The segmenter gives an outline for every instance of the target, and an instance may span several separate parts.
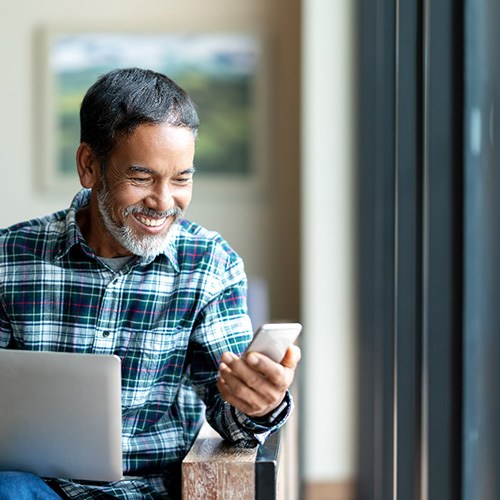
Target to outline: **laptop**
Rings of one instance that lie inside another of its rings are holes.
[[[42,477],[51,477],[95,481],[115,481],[122,478],[121,413],[121,360],[115,355],[83,354],[6,350],[0,349],[0,470],[9,470],[30,472]]]

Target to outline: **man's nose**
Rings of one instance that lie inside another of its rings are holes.
[[[172,190],[170,185],[166,182],[162,183],[158,183],[154,188],[148,198],[146,203],[148,207],[156,210],[161,212],[169,209],[174,206],[174,198]]]

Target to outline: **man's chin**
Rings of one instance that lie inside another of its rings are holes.
[[[121,243],[125,248],[134,254],[141,257],[155,257],[163,252],[165,249],[171,236],[171,230],[174,224],[171,224],[165,232],[157,235],[134,235],[132,238],[130,235],[122,240]]]
[[[155,257],[161,253],[164,249],[167,243],[167,238],[163,237],[162,239],[156,238],[151,242],[151,238],[142,238],[141,241],[130,241],[122,242],[122,245],[128,250],[134,254],[141,257]]]

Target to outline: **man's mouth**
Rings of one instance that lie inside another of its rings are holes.
[[[161,226],[165,223],[166,219],[166,217],[157,219],[147,218],[139,214],[135,214],[136,219],[141,223],[149,227],[157,227]]]
[[[146,209],[132,206],[127,208],[125,212],[125,216],[129,215],[133,215],[137,222],[146,227],[153,229],[159,229],[166,225],[167,221],[170,217],[173,217],[174,221],[183,215],[182,211],[179,207],[172,208],[162,212],[150,209]]]

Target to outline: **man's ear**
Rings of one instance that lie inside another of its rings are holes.
[[[82,187],[87,188],[92,188],[98,180],[99,172],[99,163],[95,157],[89,145],[85,143],[81,143],[76,152],[76,161],[78,173]]]

